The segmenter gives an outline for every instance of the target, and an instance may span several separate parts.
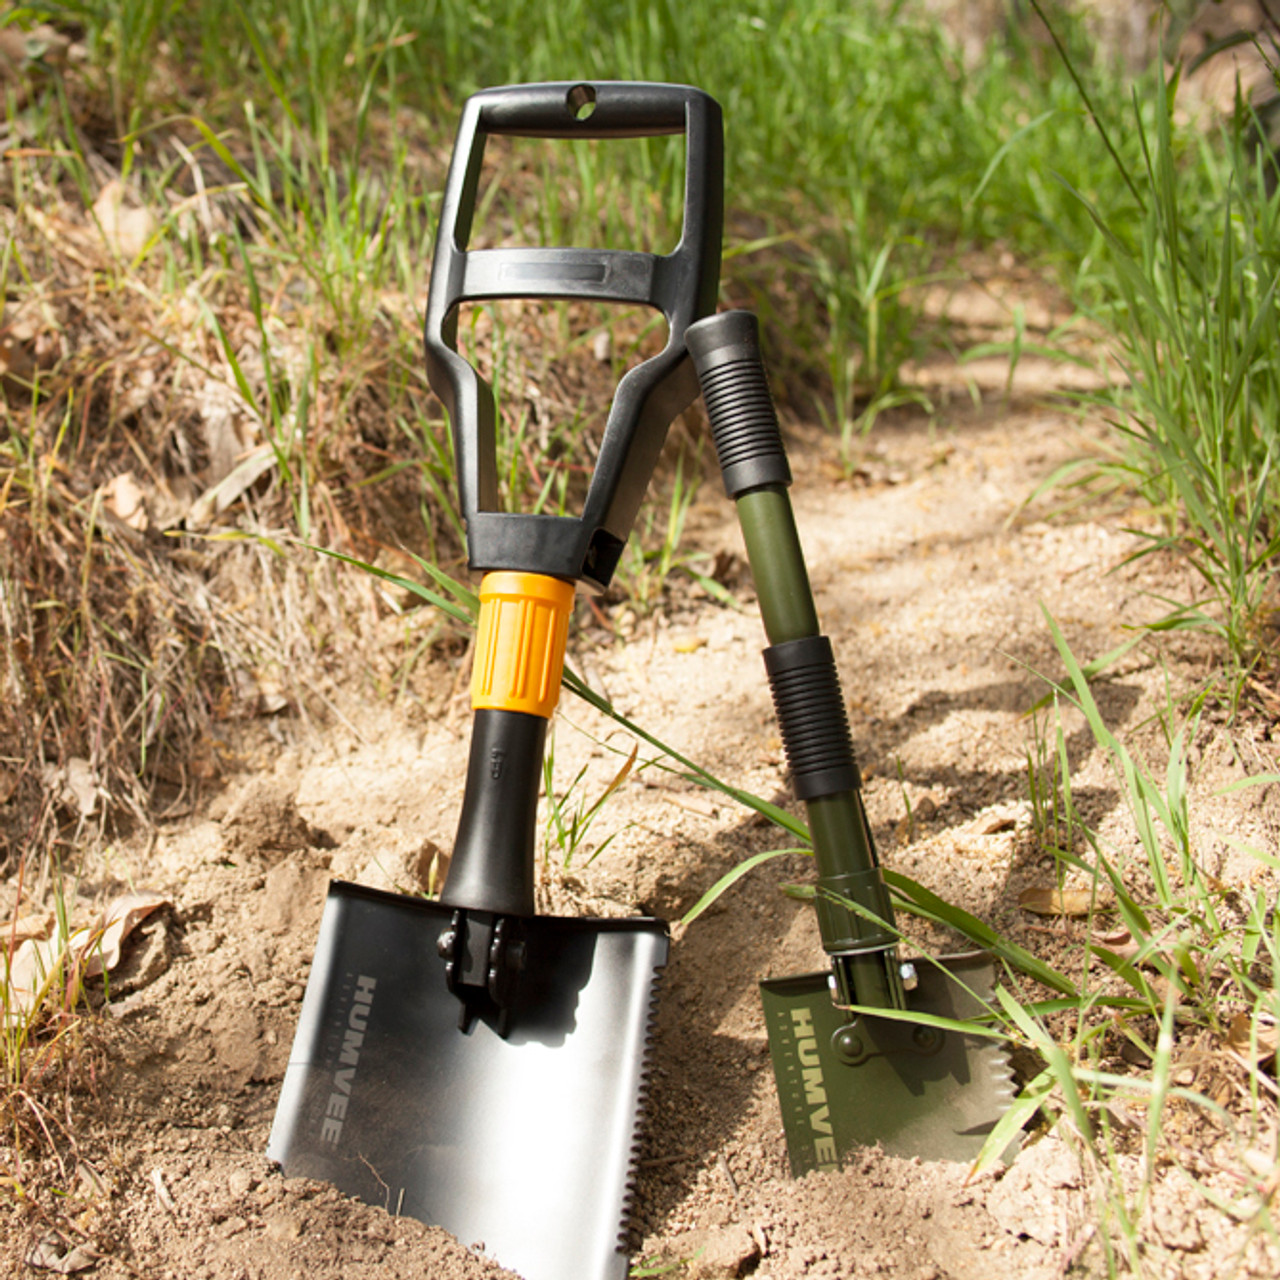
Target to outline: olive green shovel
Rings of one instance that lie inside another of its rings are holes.
[[[818,873],[814,900],[822,942],[831,964],[825,972],[762,982],[762,999],[793,1174],[834,1167],[857,1148],[879,1144],[890,1154],[965,1161],[975,1158],[1013,1097],[1009,1066],[1003,1050],[990,1038],[939,1027],[930,1017],[959,1021],[974,1017],[992,993],[995,972],[982,953],[909,964],[900,962],[897,931],[861,796],[860,780],[831,643],[821,633],[787,488],[791,478],[760,353],[757,322],[751,313],[730,311],[691,325],[685,338],[699,376],[727,492],[735,500],[769,645],[763,654],[795,792],[806,808]]]

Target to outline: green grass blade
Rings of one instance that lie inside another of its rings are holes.
[[[716,901],[736,882],[755,868],[775,858],[798,853],[812,853],[808,848],[783,848],[759,852],[750,856],[737,864],[715,882],[681,918],[680,923],[686,925],[691,923]]]

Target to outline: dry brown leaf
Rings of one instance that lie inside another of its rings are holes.
[[[1157,997],[1161,1005],[1171,1002],[1176,1007],[1181,1005],[1183,1000],[1183,991],[1181,987],[1167,978],[1164,974],[1156,972],[1149,981],[1149,985]]]
[[[36,62],[43,61],[51,65],[62,65],[71,40],[47,24],[41,24],[25,31],[15,26],[0,27],[0,78],[9,74],[12,69],[25,67]]]
[[[70,40],[46,24],[41,24],[26,32],[11,24],[0,28],[0,88],[16,108],[21,108],[27,103],[35,85],[45,80],[51,69],[64,65]],[[9,21],[11,5],[5,5],[5,19]]]
[[[155,892],[119,896],[106,909],[97,925],[76,930],[68,937],[30,937],[14,951],[6,976],[8,999],[3,1025],[19,1026],[36,1012],[51,977],[60,971],[79,966],[82,976],[91,977],[115,967],[119,961],[123,942],[139,923],[158,908],[169,903],[169,899]],[[0,967],[5,955],[0,950]]]
[[[1257,1014],[1256,1019],[1246,1012],[1237,1013],[1232,1019],[1223,1042],[1224,1048],[1252,1065],[1261,1065],[1274,1058],[1280,1045],[1280,1028],[1274,1018],[1264,1013]]]
[[[1118,948],[1127,946],[1133,943],[1132,936],[1128,928],[1121,927],[1110,931],[1091,933],[1091,939],[1096,944],[1114,950]]]
[[[1052,887],[1048,888],[1029,888],[1020,893],[1017,904],[1024,910],[1041,916],[1085,916],[1105,906],[1109,899],[1100,891]]]
[[[980,813],[966,825],[966,830],[977,836],[987,836],[1007,833],[1016,830],[1029,819],[1024,805],[1002,805],[996,808]]]
[[[71,1245],[57,1234],[50,1234],[39,1241],[28,1251],[25,1260],[29,1267],[61,1274],[73,1274],[94,1267],[99,1257],[98,1253],[88,1244]]]
[[[0,379],[20,386],[30,381],[35,369],[35,360],[27,345],[10,333],[2,333],[0,337]]]
[[[258,702],[258,710],[260,715],[273,715],[289,707],[289,699],[283,686],[277,681],[267,678],[260,678],[258,682],[259,697]]]
[[[1123,928],[1105,933],[1093,933],[1090,940],[1094,946],[1105,949],[1123,961],[1131,961],[1139,955],[1140,945],[1133,939],[1129,930]]]
[[[998,834],[1016,829],[1016,819],[1011,816],[1003,815],[994,815],[974,828],[976,834],[985,835]]]
[[[142,921],[160,907],[168,905],[170,900],[161,894],[152,892],[122,895],[114,900],[104,912],[96,940],[91,937],[86,938],[84,976],[94,976],[115,967],[119,962],[123,942]]]
[[[145,495],[131,470],[119,474],[103,486],[101,491],[105,507],[124,524],[140,532],[145,532],[148,527],[148,518]]]
[[[21,65],[28,60],[26,44],[26,34],[16,27],[0,27],[0,78],[7,78],[12,68]]]
[[[89,761],[79,757],[70,757],[63,766],[46,765],[42,773],[42,779],[48,788],[57,792],[58,798],[64,804],[75,809],[82,817],[90,817],[95,811],[102,793],[97,775]]]
[[[156,227],[154,216],[146,208],[124,208],[124,185],[119,179],[112,179],[103,188],[93,206],[93,214],[109,247],[130,258],[136,257],[146,245]]]
[[[47,938],[52,932],[55,921],[55,913],[50,911],[22,915],[0,927],[0,947],[17,946],[29,940]]]

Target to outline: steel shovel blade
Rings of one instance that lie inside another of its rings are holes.
[[[761,988],[771,1053],[793,1176],[838,1167],[851,1152],[877,1145],[891,1155],[968,1162],[976,1158],[997,1120],[1010,1108],[1014,1090],[1007,1056],[996,1041],[908,1022],[863,1016],[854,1022],[832,1002],[826,972],[762,982]],[[939,966],[917,962],[918,986],[908,996],[910,1011],[961,1020],[973,1017],[992,994],[995,974],[988,956],[972,953],[940,959]]]
[[[523,921],[527,958],[504,1037],[484,1016],[459,1029],[460,1001],[448,990],[437,940],[453,913],[438,904],[335,881],[331,887],[267,1153],[288,1175],[322,1179],[369,1203],[437,1225],[532,1280],[623,1280],[629,1269],[622,1236],[644,1086],[646,1052],[657,978],[669,952],[666,925],[651,919],[597,920],[536,917]]]

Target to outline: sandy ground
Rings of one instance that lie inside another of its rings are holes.
[[[95,851],[79,891],[87,902],[126,886],[159,890],[171,901],[132,937],[101,1028],[89,1032],[56,1149],[27,1137],[20,1177],[0,1193],[6,1274],[83,1270],[92,1276],[224,1280],[421,1276],[448,1280],[509,1274],[444,1233],[347,1200],[322,1185],[283,1178],[264,1155],[330,876],[416,892],[454,836],[466,755],[465,658],[453,656],[419,669],[397,701],[374,703],[355,676],[326,724],[286,707],[247,726],[228,785],[148,835]],[[1082,660],[1107,652],[1125,638],[1119,620],[1153,615],[1154,566],[1121,567],[1136,539],[1101,520],[1050,521],[1017,514],[1035,483],[1079,446],[1070,417],[1017,404],[882,425],[863,469],[844,479],[817,438],[794,441],[794,499],[824,626],[835,644],[882,858],[1049,956],[1070,942],[1077,923],[1041,920],[1017,909],[1020,891],[1052,883],[1052,862],[1039,853],[1027,800],[1028,709],[1045,689],[1035,672],[1061,673],[1041,607],[1052,613]],[[811,909],[779,891],[809,873],[799,856],[765,864],[675,937],[656,1018],[630,1244],[633,1260],[689,1277],[900,1277],[906,1280],[1022,1280],[1107,1273],[1097,1166],[1066,1133],[1032,1131],[1017,1162],[973,1181],[962,1166],[898,1160],[870,1150],[841,1172],[790,1179],[756,982],[821,966]],[[758,652],[764,641],[748,580],[731,566],[742,550],[729,502],[709,484],[691,518],[690,545],[720,556],[738,611],[681,586],[665,611],[638,618],[615,612],[619,643],[582,613],[570,660],[627,715],[732,783],[780,801],[787,795],[782,756]],[[541,869],[540,903],[561,913],[679,917],[732,864],[781,840],[765,822],[654,767],[637,771],[605,808],[569,865]],[[1280,1258],[1250,1213],[1217,1210],[1175,1162],[1160,1165],[1134,1228],[1151,1276],[1276,1275]],[[1199,675],[1194,646],[1158,662],[1139,646],[1099,681],[1098,700],[1113,727],[1141,743],[1166,693]],[[617,771],[627,736],[580,702],[566,697],[555,728],[555,774],[562,789],[586,766],[574,796],[595,797]],[[1121,797],[1085,731],[1068,722],[1077,797],[1091,824],[1123,832]],[[1175,1113],[1199,1185],[1240,1204],[1239,1149]],[[1224,728],[1207,720],[1195,749],[1209,791],[1241,766]],[[1230,819],[1239,834],[1274,842],[1274,815],[1261,803]],[[1141,1144],[1117,1128],[1117,1167],[1137,1179]],[[1264,727],[1248,731],[1248,749],[1274,769],[1276,750]],[[21,1194],[20,1182],[63,1188],[63,1198]],[[1222,874],[1247,874],[1221,845]]]

